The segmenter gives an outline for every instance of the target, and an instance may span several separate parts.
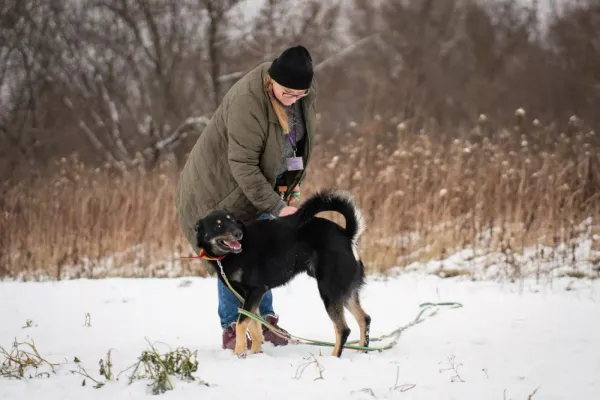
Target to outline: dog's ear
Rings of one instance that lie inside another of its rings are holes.
[[[205,229],[204,224],[202,219],[199,219],[196,223],[194,227],[194,229],[196,236],[197,245],[200,247],[201,237],[202,239],[205,233]]]

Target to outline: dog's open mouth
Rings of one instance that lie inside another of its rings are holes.
[[[218,240],[219,244],[230,249],[235,252],[239,252],[241,249],[241,244],[239,241],[235,240]]]

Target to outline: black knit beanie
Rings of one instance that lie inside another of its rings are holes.
[[[280,56],[273,61],[269,69],[269,73],[272,79],[281,85],[287,88],[297,90],[304,90],[310,88],[313,76],[313,72],[312,59],[308,51],[305,47],[298,45],[299,46],[291,47],[282,52]]]

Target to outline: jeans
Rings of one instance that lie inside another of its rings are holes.
[[[232,324],[232,323],[237,321],[238,315],[238,309],[241,305],[240,302],[225,284],[219,279],[217,279],[218,289],[218,313],[220,320],[221,326],[224,330]],[[273,309],[273,298],[271,290],[267,291],[259,305],[259,312],[262,317],[269,315],[276,315]],[[270,219],[270,214],[262,214],[258,219]]]

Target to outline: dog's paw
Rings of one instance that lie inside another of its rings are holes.
[[[262,346],[256,346],[258,347],[252,346],[251,351],[254,355],[255,354],[263,353],[263,351],[261,347]]]
[[[245,343],[240,344],[242,345],[236,345],[235,349],[234,350],[234,354],[239,358],[245,358],[247,354],[248,350],[246,346],[244,345]]]
[[[241,359],[245,359],[247,356],[247,350],[244,350],[240,352],[235,352],[236,356]]]
[[[339,358],[341,358],[342,352],[343,352],[343,348],[334,348],[332,351],[331,356]]]

